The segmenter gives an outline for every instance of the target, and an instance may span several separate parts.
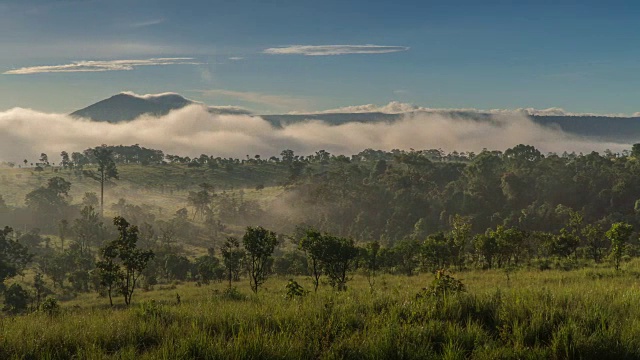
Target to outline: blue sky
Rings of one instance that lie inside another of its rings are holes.
[[[17,106],[56,112],[70,112],[124,90],[139,93],[177,92],[212,105],[237,105],[266,113],[313,110],[371,103],[384,104],[392,100],[439,108],[538,108],[561,107],[572,112],[631,113],[640,111],[640,23],[640,5],[635,2],[547,1],[342,1],[239,0],[235,1],[0,0],[0,105],[0,111]],[[320,51],[343,54],[312,56],[301,54]],[[70,65],[80,61],[97,61],[86,66]],[[77,71],[97,68],[102,72]],[[71,72],[50,72],[64,68]],[[136,63],[115,61],[135,59]],[[330,45],[351,46],[317,48]]]

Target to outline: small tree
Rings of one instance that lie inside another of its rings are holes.
[[[137,248],[138,230],[137,226],[131,226],[123,217],[115,217],[114,222],[118,229],[119,235],[118,239],[112,241],[101,249],[103,260],[97,263],[97,266],[100,271],[101,282],[107,287],[109,294],[111,306],[112,304],[111,291],[117,284],[124,298],[126,305],[130,305],[132,296],[136,286],[137,281],[150,260],[154,257],[154,253],[150,250],[144,251]]]
[[[3,281],[14,276],[21,272],[31,260],[32,256],[26,247],[11,238],[12,228],[6,226],[4,229],[0,229],[0,290],[4,289]]]
[[[364,249],[364,255],[365,265],[367,272],[367,279],[372,291],[375,283],[375,279],[376,273],[379,268],[380,256],[380,244],[377,240],[372,242],[368,243]]]
[[[233,237],[228,237],[223,245],[221,249],[223,260],[223,264],[226,270],[230,289],[232,287],[232,283],[233,277],[239,273],[242,262],[242,260],[245,256],[245,252],[240,247],[238,239]]]
[[[586,241],[587,246],[589,253],[595,262],[599,263],[602,257],[602,253],[606,247],[605,232],[600,224],[587,224],[582,230],[582,234]]]
[[[248,254],[248,267],[250,278],[250,285],[253,292],[257,294],[259,288],[266,280],[268,276],[271,257],[277,243],[277,238],[275,233],[259,226],[257,227],[247,227],[243,240],[243,244]]]
[[[33,284],[36,294],[36,308],[40,308],[41,299],[45,296],[50,292],[48,288],[46,286],[42,273],[35,273],[34,278]]]
[[[334,288],[340,291],[346,290],[347,274],[358,254],[358,250],[354,245],[353,240],[329,235],[324,235],[325,246],[322,257],[323,270],[329,279],[329,284]]]
[[[61,251],[64,251],[64,245],[66,238],[66,237],[70,230],[70,228],[68,220],[64,219],[62,219],[58,224],[58,228],[60,241],[61,245]]]
[[[120,267],[115,261],[116,255],[113,248],[104,248],[102,251],[103,260],[97,262],[96,267],[98,272],[98,276],[100,280],[100,285],[104,287],[107,291],[110,303],[110,306],[113,306],[113,302],[112,298],[114,290],[120,288],[123,277]]]
[[[318,231],[309,227],[305,232],[299,243],[299,248],[304,251],[310,261],[309,266],[311,269],[312,280],[314,287],[314,292],[317,292],[319,284],[319,280],[322,274],[321,260],[323,252],[324,236]]]
[[[620,263],[624,252],[624,248],[625,244],[629,239],[633,231],[632,225],[622,222],[614,223],[611,227],[606,233],[607,238],[611,241],[611,253],[610,255],[613,262],[616,270],[619,270]]]
[[[5,305],[3,310],[14,314],[23,312],[27,310],[29,299],[29,295],[27,291],[23,289],[20,285],[13,283],[5,292]]]

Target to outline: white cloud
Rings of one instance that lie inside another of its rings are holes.
[[[349,54],[379,54],[405,51],[409,50],[409,47],[399,46],[362,45],[291,45],[280,47],[270,48],[264,49],[262,53],[276,55],[295,55],[318,56],[342,55]]]
[[[244,57],[241,57],[236,56],[232,57],[227,58],[232,61],[239,61],[244,60]]]
[[[136,22],[129,24],[129,27],[135,28],[139,28],[157,25],[162,23],[165,22],[165,18],[158,18],[154,19],[150,19],[150,20]]]
[[[472,108],[431,108],[418,106],[411,104],[393,101],[381,106],[373,104],[369,104],[343,107],[307,113],[305,114],[324,114],[347,113],[375,113],[398,114],[418,112],[436,114],[450,115],[456,113],[472,113],[494,115],[522,114],[532,116],[596,116],[619,117],[627,117],[630,115],[622,114],[607,114],[585,113],[570,112],[561,108],[555,107],[544,109],[527,108],[509,109],[491,109],[487,110]],[[300,112],[290,112],[290,114],[304,114]],[[640,112],[632,115],[633,116],[640,116]]]
[[[160,118],[145,116],[130,122],[114,124],[77,119],[63,114],[50,114],[18,108],[0,113],[0,161],[18,161],[35,158],[44,151],[53,159],[62,151],[79,151],[102,144],[134,144],[162,150],[166,153],[194,156],[205,154],[228,157],[243,157],[247,154],[276,155],[283,149],[291,149],[300,154],[310,154],[322,148],[334,154],[354,154],[366,148],[389,150],[394,149],[418,149],[441,148],[446,151],[480,151],[484,148],[503,150],[521,143],[534,145],[543,152],[575,151],[580,152],[611,150],[617,152],[630,148],[630,144],[624,144],[584,139],[538,125],[522,114],[514,113],[493,115],[490,121],[477,121],[432,113],[412,113],[393,123],[349,123],[333,127],[321,121],[308,121],[278,128],[259,117],[244,115],[228,115],[212,114],[203,105],[193,105],[172,112]]]
[[[134,92],[130,91],[122,91],[121,94],[125,94],[131,96],[143,99],[156,99],[164,97],[171,96],[184,97],[178,93],[172,92],[157,93],[151,94],[138,94]],[[192,100],[188,99],[184,98],[191,102],[195,102]]]
[[[301,108],[308,108],[311,104],[310,100],[299,97],[284,95],[277,95],[254,92],[245,92],[221,89],[213,89],[209,90],[198,91],[204,96],[210,98],[223,97],[234,98],[246,102],[265,105],[269,107],[282,109]]]
[[[174,58],[157,58],[134,60],[116,60],[94,61],[81,61],[73,62],[69,64],[25,67],[4,72],[5,75],[18,75],[46,73],[92,72],[117,71],[127,71],[132,70],[136,67],[141,66],[187,65],[201,65],[192,58],[178,57]]]

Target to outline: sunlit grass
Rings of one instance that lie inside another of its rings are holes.
[[[0,325],[0,358],[40,358],[63,359],[74,358],[173,359],[212,358],[228,359],[253,358],[365,358],[376,359],[473,358],[484,359],[507,358],[640,358],[640,292],[637,263],[628,263],[622,272],[596,268],[571,271],[518,271],[507,277],[503,271],[473,271],[453,274],[466,284],[468,292],[439,299],[418,299],[415,295],[432,281],[432,274],[411,277],[384,275],[378,276],[372,291],[365,277],[356,274],[345,292],[337,293],[325,285],[300,300],[287,300],[285,296],[287,277],[270,278],[257,296],[251,294],[247,281],[235,283],[245,300],[230,300],[222,295],[227,284],[221,283],[200,286],[190,283],[158,284],[153,291],[136,290],[132,308],[125,308],[119,298],[114,309],[107,307],[108,300],[88,293],[62,303],[62,314],[52,317],[39,313],[4,319]],[[304,287],[311,288],[309,278],[296,278]]]

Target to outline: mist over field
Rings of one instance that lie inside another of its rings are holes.
[[[56,159],[60,151],[79,151],[102,144],[123,145],[139,144],[146,147],[161,149],[166,153],[193,156],[204,154],[226,157],[242,157],[255,154],[266,156],[278,155],[283,149],[291,149],[300,154],[310,154],[321,149],[337,154],[355,154],[367,148],[386,150],[397,149],[423,149],[440,148],[446,151],[480,151],[484,148],[503,150],[521,143],[535,146],[542,152],[587,152],[609,149],[615,152],[630,148],[629,144],[607,142],[577,137],[555,129],[538,125],[521,112],[507,112],[491,115],[490,121],[476,121],[442,113],[407,113],[402,120],[390,123],[348,123],[340,125],[330,125],[322,121],[314,120],[277,127],[257,116],[212,114],[199,104],[172,111],[163,117],[142,116],[133,121],[115,124],[75,118],[67,115],[46,113],[20,108],[16,108],[0,113],[0,161],[21,161],[25,158],[31,159],[43,152]]]

